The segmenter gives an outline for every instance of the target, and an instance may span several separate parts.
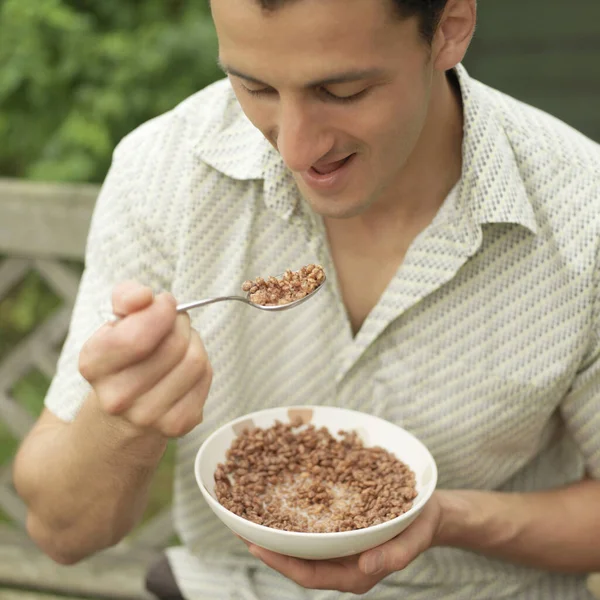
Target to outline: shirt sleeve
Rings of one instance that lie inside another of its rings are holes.
[[[157,163],[156,155],[162,154],[159,122],[145,125],[125,139],[115,150],[112,164],[97,200],[88,235],[85,258],[85,267],[77,294],[67,336],[57,363],[57,369],[45,399],[45,407],[65,422],[73,420],[90,390],[89,384],[80,374],[78,369],[79,353],[84,343],[104,322],[111,313],[111,296],[114,285],[122,281],[132,279],[152,287],[155,292],[170,289],[172,264],[168,243],[171,236],[168,230],[168,220],[161,206],[160,184],[156,183]]]
[[[568,429],[574,438],[583,456],[588,474],[591,478],[600,480],[600,270],[597,263],[596,275],[595,302],[591,334],[590,349],[584,362],[562,404],[561,410]]]

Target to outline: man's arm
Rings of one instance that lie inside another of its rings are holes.
[[[72,564],[99,550],[118,543],[133,527],[144,511],[149,484],[169,439],[185,435],[202,421],[203,408],[212,380],[210,364],[200,337],[191,327],[189,317],[177,314],[175,299],[163,293],[154,298],[151,289],[131,283],[118,286],[113,295],[113,311],[124,318],[115,323],[102,326],[85,344],[79,357],[79,371],[90,384],[92,390],[72,422],[65,423],[46,410],[19,450],[13,474],[16,489],[28,506],[28,529],[31,536],[46,553],[59,563]]]
[[[85,402],[73,423],[65,423],[46,410],[23,443],[16,458],[14,473],[15,487],[28,506],[27,528],[30,535],[40,548],[58,563],[72,564],[100,550],[118,543],[140,519],[146,506],[148,488],[153,474],[166,448],[167,438],[154,433],[141,434],[125,427],[119,420],[106,414],[99,409],[97,400],[92,393]]]
[[[361,555],[333,561],[308,561],[281,555],[248,543],[250,552],[272,568],[304,587],[312,589],[327,589],[358,594],[366,593],[389,574],[403,569],[422,553],[432,546],[452,546],[462,548],[515,563],[526,564],[546,570],[586,574],[600,569],[600,482],[588,480],[554,491],[519,494],[471,491],[436,491],[419,517],[398,537]]]
[[[516,563],[524,564],[546,570],[579,573],[587,573],[600,570],[600,482],[588,479],[561,489],[534,493],[505,493],[470,491],[439,491],[438,496],[442,508],[440,527],[433,544],[460,547]]]

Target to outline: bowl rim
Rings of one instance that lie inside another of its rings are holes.
[[[413,434],[404,428],[378,416],[361,411],[340,407],[316,405],[291,405],[263,409],[248,413],[227,422],[211,433],[203,442],[196,453],[194,464],[194,473],[197,485],[208,502],[228,514],[234,521],[261,531],[269,532],[273,535],[282,535],[307,539],[314,537],[321,539],[325,536],[331,539],[380,531],[406,520],[416,513],[420,512],[431,497],[437,486],[438,474],[436,461],[425,444]],[[262,415],[283,410],[306,410],[308,409],[315,410],[325,409],[360,415],[364,415],[397,428],[410,437],[422,448],[432,468],[432,475],[430,483],[422,491],[422,498],[407,511],[399,516],[379,524],[343,532],[306,532],[288,531],[274,528],[259,524],[239,516],[225,507],[215,499],[205,485],[200,473],[200,464],[203,456],[212,439],[225,429],[232,427],[236,424],[250,419],[256,415]]]

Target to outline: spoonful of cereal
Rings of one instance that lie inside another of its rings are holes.
[[[281,311],[296,307],[314,296],[321,288],[326,279],[323,268],[319,265],[310,264],[297,271],[288,270],[280,277],[271,276],[266,279],[258,276],[255,280],[243,282],[242,289],[247,295],[222,296],[204,299],[181,304],[176,307],[178,313],[185,312],[191,309],[219,302],[231,300],[243,302],[257,309],[268,311]],[[102,316],[109,322],[119,321],[122,317],[118,315],[106,315],[101,311]]]
[[[321,288],[326,279],[323,268],[319,265],[310,264],[297,271],[288,270],[280,277],[271,276],[266,279],[260,277],[243,283],[242,290],[246,292],[246,296],[226,296],[210,298],[178,305],[177,312],[183,312],[195,308],[222,301],[235,300],[243,302],[261,310],[274,311],[286,310],[297,306],[315,295]]]

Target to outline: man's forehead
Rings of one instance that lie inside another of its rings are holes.
[[[389,78],[394,71],[402,67],[407,68],[406,62],[422,62],[423,48],[417,25],[411,21],[388,18],[383,10],[374,6],[375,0],[295,0],[286,8],[269,16],[263,16],[258,0],[213,0],[215,20],[219,41],[220,64],[225,72],[256,84],[275,87],[289,86],[306,88],[362,80],[379,80]],[[315,10],[299,9],[313,5]],[[342,7],[347,7],[346,11],[339,12]]]
[[[287,12],[291,9],[301,9],[308,14],[315,15],[324,9],[330,10],[340,16],[346,15],[350,12],[369,13],[374,10],[388,18],[393,16],[397,17],[398,13],[396,9],[394,0],[209,0],[209,6],[213,11],[232,11],[239,14],[243,13],[247,15],[249,11],[268,20],[274,21],[273,17],[277,17],[283,12]]]
[[[234,46],[243,47],[245,52],[270,48],[272,52],[284,50],[291,46],[299,52],[306,50],[339,52],[344,53],[352,52],[362,44],[362,53],[368,45],[373,48],[380,46],[387,51],[398,38],[412,37],[412,20],[390,19],[388,10],[384,8],[388,0],[288,0],[278,9],[271,11],[262,10],[260,0],[212,0],[213,15],[221,46],[227,46],[228,50]]]

